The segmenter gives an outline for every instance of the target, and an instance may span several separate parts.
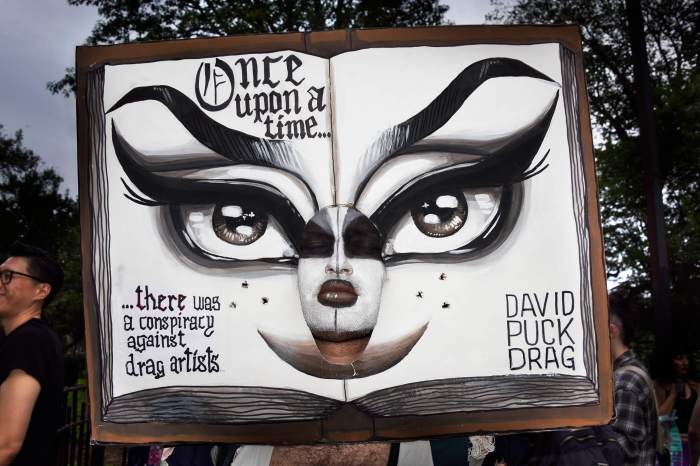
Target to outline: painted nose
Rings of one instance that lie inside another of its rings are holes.
[[[353,269],[350,261],[346,254],[345,245],[342,236],[339,240],[337,237],[333,247],[333,252],[325,267],[325,273],[329,275],[344,276],[352,275]]]
[[[352,275],[353,271],[352,265],[347,261],[343,261],[343,264],[340,264],[332,260],[326,265],[325,270],[326,274],[345,275]]]

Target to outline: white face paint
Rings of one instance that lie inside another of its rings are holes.
[[[385,276],[385,269],[382,261],[371,259],[347,259],[343,263],[350,266],[350,272],[341,270],[339,274],[331,264],[335,263],[337,254],[330,258],[316,258],[300,259],[298,267],[298,279],[303,315],[313,335],[317,338],[333,341],[343,341],[348,339],[369,336],[377,322],[381,293]],[[349,307],[333,307],[322,304],[318,299],[319,293],[323,284],[332,279],[345,280],[352,285],[357,295],[357,301]]]
[[[342,206],[323,209],[317,214],[323,234],[318,237],[327,245],[326,254],[314,254],[309,257],[301,256],[298,265],[298,279],[303,315],[314,337],[318,339],[337,342],[370,336],[377,320],[385,274],[384,263],[378,258],[370,258],[358,250],[356,255],[346,244],[346,234],[359,234],[345,231],[353,217],[364,216],[354,209]]]

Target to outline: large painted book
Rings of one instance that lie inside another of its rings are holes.
[[[161,441],[307,442],[413,438],[456,433],[583,425],[604,422],[610,417],[610,363],[607,343],[605,291],[590,132],[577,29],[573,28],[454,27],[411,30],[381,30],[241,37],[78,49],[81,205],[93,428],[95,440],[126,442]]]

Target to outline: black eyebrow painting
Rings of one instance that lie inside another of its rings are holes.
[[[132,89],[115,103],[106,113],[112,112],[128,104],[150,100],[159,102],[164,105],[181,124],[193,135],[195,139],[208,148],[237,164],[246,164],[277,168],[290,172],[301,178],[297,156],[290,142],[285,141],[269,140],[253,136],[237,130],[226,127],[204,113],[199,106],[178,90],[169,86],[145,86]]]
[[[112,112],[128,104],[150,100],[159,102],[165,106],[171,113],[197,141],[215,153],[185,160],[169,160],[161,158],[151,162],[136,151],[130,153],[139,168],[149,171],[170,171],[200,169],[244,164],[278,169],[292,175],[302,183],[311,197],[316,211],[318,207],[317,200],[305,177],[305,173],[300,169],[299,155],[289,141],[272,140],[261,138],[224,126],[204,113],[195,102],[191,101],[186,95],[174,88],[167,86],[145,86],[132,89],[115,103],[106,113]]]
[[[476,62],[468,66],[454,78],[446,88],[429,104],[422,110],[405,121],[386,130],[371,144],[361,159],[357,172],[364,176],[356,192],[357,198],[367,183],[382,164],[390,159],[409,152],[408,149],[446,124],[449,120],[461,107],[470,95],[483,84],[490,79],[504,77],[523,77],[543,80],[557,84],[554,80],[519,60],[499,57],[495,57]],[[439,148],[452,152],[469,152],[478,155],[485,155],[493,150],[488,144],[479,146],[475,144],[469,147],[458,148],[451,144],[443,145]]]

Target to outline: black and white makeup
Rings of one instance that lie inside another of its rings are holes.
[[[316,339],[332,342],[341,342],[370,336],[376,323],[385,271],[381,254],[381,234],[374,224],[362,213],[350,206],[333,206],[322,209],[308,222],[304,232],[298,268],[298,279],[304,317],[312,333]]]
[[[158,102],[183,126],[199,147],[196,153],[149,156],[131,143],[129,134],[121,131],[117,117],[111,120],[111,141],[126,178],[122,179],[124,196],[145,208],[158,209],[164,239],[189,264],[231,271],[295,271],[302,317],[312,338],[305,341],[260,328],[259,334],[272,351],[297,370],[320,378],[341,379],[374,375],[399,363],[421,339],[429,321],[393,322],[393,336],[375,344],[372,336],[382,316],[383,290],[393,271],[410,264],[462,264],[494,253],[517,224],[524,201],[524,181],[546,170],[549,151],[542,147],[560,96],[555,81],[519,60],[508,58],[491,58],[468,65],[421,110],[389,128],[377,128],[377,137],[352,159],[342,159],[335,168],[346,173],[341,186],[335,176],[327,181],[334,198],[319,194],[313,168],[301,162],[303,155],[291,141],[263,139],[225,126],[210,117],[186,95],[170,86],[148,86],[133,88],[106,112],[111,115],[139,102]],[[551,86],[550,98],[540,103],[529,122],[485,139],[461,130],[460,122],[481,117],[461,111],[473,93],[488,81],[505,77],[542,81]],[[411,297],[422,292],[409,290]]]

